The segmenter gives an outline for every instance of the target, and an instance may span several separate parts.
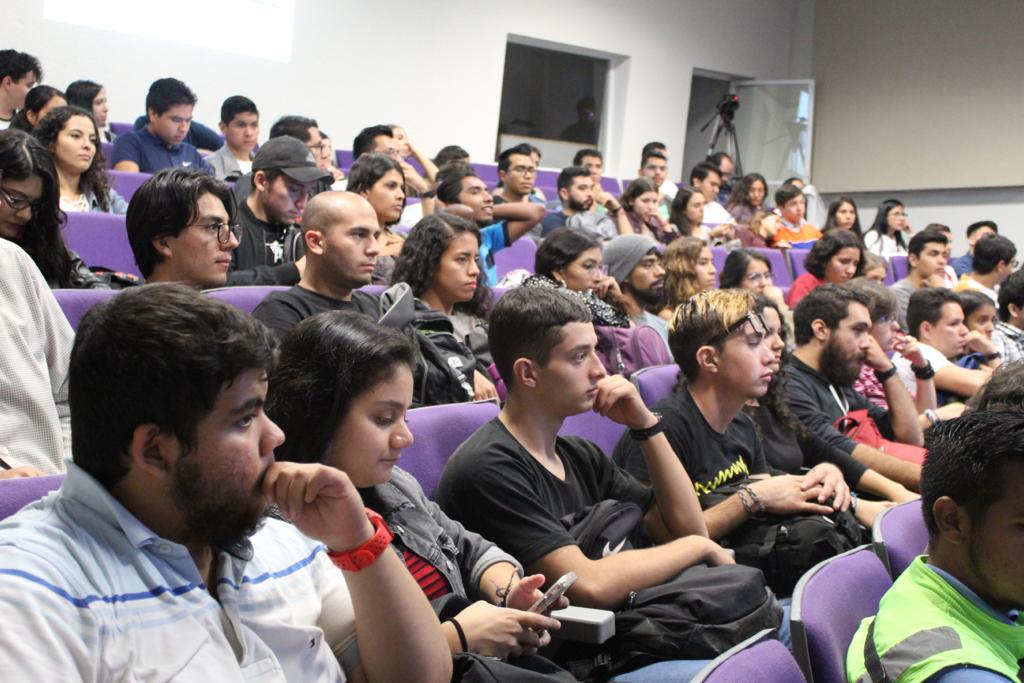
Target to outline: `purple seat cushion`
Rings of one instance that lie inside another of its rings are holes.
[[[18,511],[23,507],[42,498],[48,493],[59,488],[65,475],[52,475],[41,477],[15,478],[0,480],[0,520],[5,519]]]

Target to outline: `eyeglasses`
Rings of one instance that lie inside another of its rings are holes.
[[[769,271],[764,273],[755,273],[747,275],[746,278],[750,283],[756,286],[761,284],[762,282],[771,283],[773,282],[773,274]]]
[[[749,323],[753,331],[753,334],[763,340],[765,337],[769,336],[770,330],[763,316],[758,313],[750,313],[734,323],[722,332],[708,340],[707,344],[714,344],[726,339],[745,325]]]
[[[589,262],[581,266],[584,271],[590,275],[593,275],[597,270],[603,276],[608,276],[608,266],[603,264],[593,262]]]
[[[537,171],[536,167],[528,166],[517,165],[510,168],[509,171],[517,175],[527,176],[536,175]]]
[[[221,245],[228,245],[233,235],[236,240],[240,242],[242,237],[242,231],[241,226],[229,224],[221,221],[217,221],[209,224],[194,224],[188,227],[199,227],[213,232]]]
[[[22,196],[13,195],[7,190],[0,188],[0,199],[11,209],[16,212],[20,211],[29,206],[33,215],[40,210],[43,204],[43,199],[31,200]]]
[[[327,148],[326,144],[321,142],[316,144],[310,145],[306,145],[308,149],[314,152],[319,156],[323,156]]]

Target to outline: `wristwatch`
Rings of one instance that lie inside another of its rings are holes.
[[[328,556],[335,565],[345,571],[357,572],[372,565],[389,546],[393,538],[393,534],[386,524],[382,516],[369,508],[364,508],[366,515],[375,529],[375,533],[364,543],[356,548],[344,551],[328,551]]]
[[[658,421],[650,427],[642,429],[629,429],[630,438],[637,441],[647,441],[652,437],[665,431],[665,429],[661,413],[656,412],[651,412]]]
[[[897,373],[897,369],[895,365],[891,365],[888,369],[883,371],[877,370],[874,371],[875,376],[878,381],[883,384]]]
[[[916,378],[923,381],[930,379],[935,375],[934,369],[930,362],[926,362],[926,364],[922,366],[915,366],[911,365],[911,369]]]

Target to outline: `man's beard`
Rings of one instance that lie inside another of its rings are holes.
[[[226,492],[233,482],[224,482],[214,486],[203,480],[194,453],[185,453],[176,463],[171,489],[172,498],[176,506],[184,513],[186,533],[190,539],[203,541],[214,547],[224,547],[254,533],[261,527],[268,507],[255,486],[251,498],[247,500],[231,499]]]
[[[821,373],[832,384],[838,387],[851,387],[859,376],[862,367],[863,359],[852,358],[844,354],[834,339],[830,339],[823,348],[819,360],[819,369]]]
[[[593,205],[593,200],[589,200],[586,202],[580,202],[570,197],[568,201],[568,208],[575,212],[585,212],[590,210]]]
[[[665,292],[663,284],[659,283],[645,290],[640,290],[633,287],[627,282],[623,286],[626,292],[632,295],[645,310],[652,312],[660,311],[665,306]]]

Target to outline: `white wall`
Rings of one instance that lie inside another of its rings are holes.
[[[425,152],[432,155],[445,144],[461,144],[477,159],[491,159],[496,137],[506,39],[510,33],[622,55],[626,59],[611,76],[619,89],[609,124],[616,131],[605,150],[610,175],[634,175],[642,145],[653,138],[665,141],[674,160],[682,155],[693,67],[759,78],[782,78],[805,74],[809,60],[807,0],[774,0],[768,3],[739,0],[641,0],[631,3],[615,0],[524,1],[514,4],[460,0],[431,3],[399,0],[383,5],[349,0],[297,0],[292,61],[286,64],[42,20],[42,2],[4,0],[0,44],[30,52],[42,59],[46,82],[62,88],[76,78],[89,78],[107,84],[113,120],[130,120],[142,113],[145,93],[151,80],[169,75],[184,79],[200,97],[195,116],[208,124],[217,124],[220,102],[231,94],[246,94],[261,107],[265,138],[270,123],[283,114],[314,115],[340,148],[347,148],[358,129],[371,123],[402,123]],[[163,3],[155,20],[166,22],[168,36],[180,30],[206,33],[210,45],[246,39],[223,26],[203,26],[202,16],[174,14],[174,4]],[[800,41],[791,41],[794,24],[803,27]],[[136,3],[139,12],[157,4]]]
[[[895,198],[903,202],[909,215],[909,223],[916,232],[932,222],[948,225],[952,230],[954,237],[953,253],[958,256],[966,252],[967,247],[965,231],[967,226],[980,220],[993,220],[999,225],[1001,234],[1016,242],[1024,260],[1024,187],[1007,188],[967,189],[932,191],[908,191],[861,193],[850,194],[857,203],[862,228],[866,230],[872,224],[879,204],[885,199]],[[827,194],[822,197],[827,204],[839,195]]]

